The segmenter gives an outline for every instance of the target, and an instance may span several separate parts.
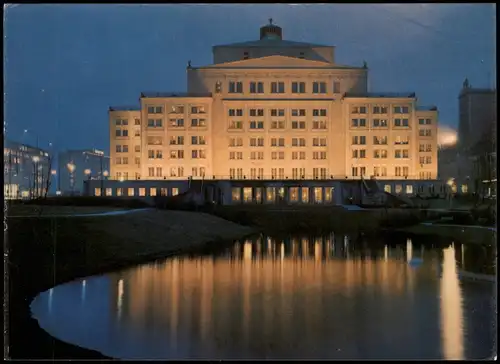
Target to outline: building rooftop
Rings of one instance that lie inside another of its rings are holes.
[[[279,39],[274,39],[264,38],[259,40],[235,43],[224,45],[217,45],[212,48],[221,47],[232,47],[236,48],[259,47],[263,47],[280,48],[284,47],[288,48],[290,47],[305,48],[330,47],[330,46],[310,43],[291,41]]]
[[[344,98],[364,98],[362,97],[371,98],[415,98],[416,94],[413,92],[391,92],[377,93],[373,92],[363,93],[349,93],[349,92],[344,94]]]
[[[18,149],[32,153],[35,152],[38,154],[39,152],[47,154],[47,150],[43,149],[39,147],[33,146],[29,144],[19,142],[9,139],[5,138],[4,141],[4,152],[6,148],[7,149]]]
[[[210,93],[197,93],[177,92],[141,92],[141,98],[160,98],[181,97],[210,97],[213,95]]]
[[[109,109],[109,111],[140,111],[140,107],[138,106],[110,106]]]

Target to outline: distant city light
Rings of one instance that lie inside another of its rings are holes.
[[[84,172],[85,175],[90,175],[91,174],[91,170],[89,169],[85,169]]]
[[[446,126],[439,126],[438,131],[438,144],[440,147],[455,146],[458,140],[458,135],[457,131],[450,127]]]
[[[51,170],[51,174],[54,175],[58,174],[57,173],[57,171],[55,170]]]

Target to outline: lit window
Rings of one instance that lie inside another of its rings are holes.
[[[101,189],[99,188],[95,188],[94,193],[95,196],[101,196]]]
[[[177,196],[179,193],[179,189],[177,188],[172,188],[172,196]]]
[[[232,190],[232,201],[235,202],[240,202],[241,200],[241,191],[239,187],[233,187]]]
[[[128,188],[128,196],[134,196],[134,188]]]
[[[144,197],[146,194],[146,189],[144,188],[139,188],[139,196]]]
[[[106,188],[105,193],[106,196],[112,196],[112,188]]]
[[[406,194],[412,194],[413,192],[413,185],[406,185]]]

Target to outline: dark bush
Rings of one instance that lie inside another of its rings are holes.
[[[25,201],[22,204],[31,205],[60,206],[103,206],[112,207],[135,208],[145,208],[150,206],[146,201],[135,199],[108,197],[80,196],[65,196],[61,197],[56,197],[36,199]]]

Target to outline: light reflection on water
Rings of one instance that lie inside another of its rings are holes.
[[[473,327],[484,327],[493,321],[483,304],[493,293],[490,285],[463,286],[457,276],[457,254],[462,265],[465,258],[455,252],[455,247],[422,249],[406,238],[399,244],[368,244],[360,238],[330,234],[322,237],[297,236],[281,240],[263,237],[236,243],[223,251],[196,257],[178,257],[120,272],[59,286],[40,295],[32,304],[34,315],[49,333],[66,341],[99,351],[113,357],[129,359],[205,358],[216,359],[246,358],[421,359],[462,359],[466,357],[488,357],[492,335],[488,330],[478,331]],[[484,315],[476,318],[474,309],[480,304]],[[417,256],[424,261],[418,266],[408,264]]]

